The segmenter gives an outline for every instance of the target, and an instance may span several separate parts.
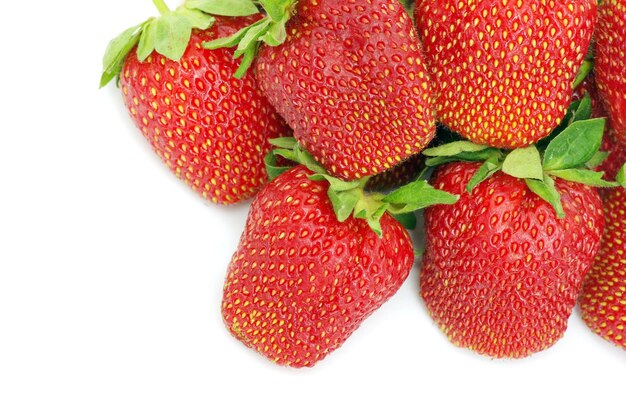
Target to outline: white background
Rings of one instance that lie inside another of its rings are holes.
[[[520,361],[491,360],[452,346],[430,320],[418,295],[418,277],[416,268],[396,296],[371,316],[341,348],[312,369],[297,370],[276,366],[240,344],[224,328],[220,314],[221,291],[226,266],[238,242],[249,204],[225,208],[203,202],[162,165],[127,117],[116,87],[98,88],[102,54],[110,37],[156,12],[149,0],[100,2],[8,2],[3,6],[0,36],[2,40],[0,138],[0,418],[236,418],[499,417],[624,417],[626,353],[593,335],[574,312],[566,336],[551,349]]]

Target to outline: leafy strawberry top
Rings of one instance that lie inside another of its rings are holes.
[[[193,28],[204,30],[211,27],[215,21],[214,15],[235,17],[252,15],[258,13],[257,7],[250,0],[187,0],[180,6],[174,10],[170,10],[163,0],[152,0],[159,12],[160,17],[151,17],[139,24],[127,29],[111,41],[108,45],[103,58],[103,69],[99,87],[105,86],[114,78],[118,77],[125,59],[132,49],[137,45],[137,57],[142,62],[154,51],[174,61],[178,61],[184,53],[188,45]]]
[[[343,222],[351,216],[358,219],[365,219],[374,232],[382,236],[380,220],[385,212],[395,217],[407,228],[414,228],[415,224],[414,212],[425,207],[438,204],[454,204],[459,197],[434,188],[425,180],[420,177],[416,180],[387,194],[379,192],[367,192],[365,187],[370,177],[366,177],[352,181],[346,181],[330,176],[326,170],[307,152],[300,145],[294,137],[286,137],[269,140],[276,148],[266,156],[266,167],[271,180],[292,167],[282,167],[277,165],[276,156],[280,156],[303,165],[315,173],[311,176],[311,180],[325,181],[329,183],[328,194],[338,221]]]
[[[603,179],[604,172],[593,171],[608,155],[600,150],[605,123],[605,118],[597,118],[589,119],[591,115],[591,101],[588,93],[583,99],[572,103],[563,122],[547,137],[529,147],[506,150],[480,145],[458,138],[441,146],[425,150],[424,154],[430,158],[425,162],[430,167],[454,161],[483,161],[482,165],[467,185],[467,191],[471,192],[474,187],[500,170],[513,177],[524,179],[529,189],[552,205],[560,218],[565,216],[560,200],[560,196],[555,186],[554,178],[559,178],[596,187],[626,187],[626,163],[621,169],[614,183]]]
[[[240,65],[234,76],[239,78],[243,76],[252,63],[256,55],[258,49],[259,43],[263,42],[271,46],[277,46],[281,44],[285,41],[287,36],[286,29],[286,23],[292,16],[295,11],[296,0],[259,0],[255,2],[251,0],[236,0],[237,3],[247,4],[250,9],[255,8],[257,14],[255,3],[259,4],[265,12],[266,16],[253,24],[228,37],[214,40],[203,44],[204,48],[213,49],[238,46],[233,57],[236,58],[243,57]],[[215,0],[216,3],[222,3],[229,4],[230,0]]]

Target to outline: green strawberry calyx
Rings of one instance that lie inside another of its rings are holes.
[[[432,186],[420,177],[416,180],[387,193],[367,191],[365,186],[371,177],[364,177],[358,180],[346,181],[333,177],[306,151],[302,148],[294,137],[281,137],[269,141],[276,147],[265,158],[266,167],[271,180],[292,168],[277,165],[276,155],[303,165],[313,172],[310,178],[316,181],[325,181],[329,184],[328,189],[328,195],[338,220],[342,222],[351,217],[366,220],[371,229],[381,237],[382,233],[380,222],[381,217],[387,212],[409,229],[415,228],[415,211],[430,206],[440,204],[454,204],[460,197],[437,189]]]
[[[554,179],[559,178],[596,187],[626,187],[626,164],[621,168],[615,182],[603,179],[604,173],[593,170],[597,166],[607,157],[607,153],[600,151],[605,124],[605,118],[591,118],[591,101],[588,94],[582,99],[571,104],[564,120],[548,137],[529,147],[506,150],[473,143],[469,141],[456,139],[440,146],[424,150],[423,154],[427,156],[426,165],[430,167],[456,161],[472,161],[483,162],[466,187],[468,194],[479,184],[500,170],[513,177],[523,179],[530,190],[551,204],[559,218],[565,217],[559,193],[555,185]]]
[[[189,43],[193,29],[205,30],[211,27],[215,21],[214,15],[227,16],[246,16],[259,12],[255,5],[245,0],[187,0],[180,6],[174,10],[170,9],[163,0],[151,0],[161,15],[157,17],[151,17],[139,24],[127,29],[108,43],[103,59],[103,68],[100,83],[100,88],[106,85],[115,78],[119,81],[119,75],[127,55],[137,46],[136,54],[140,62],[144,62],[153,51],[173,61],[178,61],[184,53]]]
[[[251,14],[259,13],[256,3],[264,10],[265,16],[251,25],[241,29],[233,35],[203,43],[204,48],[213,49],[237,47],[234,54],[234,59],[242,58],[234,77],[241,78],[249,68],[254,60],[260,43],[264,43],[270,46],[278,46],[287,39],[286,24],[295,12],[296,0],[236,0],[235,3],[247,4],[250,8]],[[233,0],[214,0],[213,2],[224,6],[225,11],[229,6]]]

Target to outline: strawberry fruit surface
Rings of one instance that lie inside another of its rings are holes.
[[[380,238],[364,220],[350,218],[342,223],[338,221],[328,196],[326,182],[314,181],[308,177],[313,173],[302,166],[297,166],[276,178],[259,193],[253,202],[239,246],[228,267],[222,310],[225,323],[234,336],[278,364],[296,367],[312,366],[342,344],[372,312],[397,291],[408,275],[413,263],[413,245],[405,229],[387,213],[380,220],[383,233]]]
[[[600,250],[585,282],[580,299],[582,317],[586,324],[598,335],[622,348],[626,349],[626,246],[626,193],[624,189],[616,188],[609,193],[605,199],[605,212],[606,230],[603,237]]]
[[[252,74],[239,79],[233,77],[238,65],[232,57],[232,51],[223,50],[209,51],[202,47],[202,43],[219,37],[231,35],[242,27],[255,22],[261,16],[237,17],[208,16],[198,10],[181,7],[185,14],[165,11],[161,19],[185,19],[188,13],[203,23],[200,28],[189,28],[188,38],[179,43],[176,53],[168,45],[178,33],[166,32],[178,30],[174,25],[159,30],[159,20],[149,20],[126,36],[127,45],[135,45],[126,55],[118,53],[114,58],[123,63],[120,70],[119,83],[125,104],[132,119],[157,154],[173,173],[206,199],[221,204],[232,204],[250,197],[268,180],[262,159],[270,149],[269,139],[290,134],[290,130],[261,93]],[[160,31],[165,31],[162,52],[177,59],[168,58],[159,52],[157,40],[150,40]],[[103,78],[103,85],[114,76],[108,73],[108,80]],[[156,45],[156,52],[145,45]]]
[[[595,69],[597,85],[605,108],[608,114],[610,123],[615,132],[617,138],[626,148],[626,19],[626,0],[603,0],[599,6],[598,12],[599,16],[596,30],[595,63]]]
[[[564,117],[572,95],[573,83],[588,49],[597,15],[596,0],[488,0],[468,2],[424,0],[415,2],[415,18],[418,32],[423,42],[425,58],[432,73],[437,116],[439,121],[471,141],[481,144],[510,149],[534,144],[557,127]]]
[[[294,130],[294,135],[307,151],[334,176],[346,180],[358,179],[385,171],[421,151],[434,136],[435,128],[430,81],[421,52],[421,45],[408,14],[398,0],[267,0],[260,2],[268,13],[264,27],[252,27],[240,35],[208,44],[209,49],[238,44],[238,53],[244,57],[242,65],[249,65],[260,41],[254,67],[260,87],[270,102]]]
[[[450,163],[439,170],[431,181],[436,188],[461,195],[458,203],[448,206],[435,206],[425,210],[426,234],[426,247],[421,270],[421,294],[433,319],[454,344],[488,356],[514,358],[524,357],[550,347],[563,335],[586,273],[589,269],[598,249],[603,227],[602,205],[595,188],[556,179],[556,187],[560,192],[565,218],[558,218],[552,206],[532,192],[523,181],[499,171],[474,188],[471,193],[462,192],[479,167],[476,163]]]

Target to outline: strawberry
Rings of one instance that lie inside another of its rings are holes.
[[[464,2],[433,0],[423,0],[415,3],[415,17],[417,29],[424,46],[424,55],[432,73],[437,117],[440,122],[475,143],[510,149],[534,144],[552,132],[564,118],[572,96],[572,86],[588,49],[597,15],[596,0],[570,0],[559,2],[540,0],[487,0],[476,2]]]
[[[626,193],[624,189],[617,188],[610,191],[605,201],[605,207],[604,212],[606,228],[600,250],[590,271],[585,281],[579,301],[583,320],[595,333],[626,350],[626,261],[624,257],[626,250]]]
[[[258,56],[254,64],[260,88],[293,129],[295,137],[333,176],[348,180],[358,179],[385,171],[421,151],[434,136],[435,124],[431,102],[430,81],[422,56],[420,43],[414,30],[410,16],[398,0],[266,0],[260,2],[268,13],[266,22],[221,42],[208,43],[209,48],[234,45],[239,41],[238,53],[244,56],[243,66],[249,65],[257,49],[257,41],[265,41],[258,49]]]
[[[458,140],[425,150],[426,166],[438,166],[430,182],[436,189],[460,195],[458,202],[449,206],[434,206],[425,210],[426,242],[421,271],[421,295],[432,318],[453,343],[491,357],[521,358],[548,348],[563,335],[584,279],[599,248],[604,224],[601,201],[596,187],[617,187],[626,184],[623,167],[615,183],[602,179],[602,174],[590,169],[598,159],[605,123],[603,118],[586,119],[591,115],[591,99],[586,97],[570,106],[563,122],[551,135],[528,147],[505,150]]]
[[[558,218],[551,205],[532,192],[524,181],[499,171],[473,189],[472,193],[462,192],[479,167],[478,163],[451,163],[440,168],[432,179],[435,188],[462,195],[457,203],[450,206],[435,206],[425,210],[426,246],[421,269],[421,295],[431,316],[453,343],[492,357],[524,357],[553,345],[563,334],[586,274],[598,249],[603,227],[602,205],[596,190],[588,186],[557,179],[555,187],[560,192],[565,218]]]
[[[232,204],[250,197],[268,180],[262,159],[270,149],[269,139],[290,134],[290,130],[261,93],[252,74],[239,79],[232,77],[238,65],[232,58],[232,50],[207,51],[201,43],[220,37],[229,35],[258,20],[262,16],[232,17],[212,16],[184,5],[172,13],[160,0],[155,2],[163,14],[125,32],[110,44],[105,57],[105,68],[101,84],[105,84],[119,74],[119,83],[125,104],[133,121],[158,155],[173,173],[206,199],[222,204]]]
[[[382,218],[381,225],[386,234],[381,238],[377,237],[364,220],[350,219],[342,224],[337,220],[323,184],[309,179],[312,173],[301,165],[280,176],[261,191],[253,202],[239,246],[228,268],[227,280],[224,288],[223,317],[230,330],[236,337],[277,363],[296,367],[311,366],[342,344],[364,319],[397,291],[407,277],[413,262],[413,249],[409,236],[400,224],[388,215]]]
[[[600,3],[598,11],[598,21],[595,36],[596,41],[595,50],[595,69],[597,85],[612,127],[616,133],[616,137],[626,148],[626,56],[624,52],[626,48],[626,0],[605,0]]]
[[[305,164],[288,169],[274,179],[259,192],[252,203],[239,245],[229,264],[224,289],[222,312],[225,323],[234,337],[276,363],[294,367],[310,367],[336,349],[354,332],[369,315],[391,297],[405,281],[413,264],[414,256],[411,240],[406,230],[391,214],[411,213],[417,208],[428,204],[422,200],[431,194],[430,203],[454,202],[455,198],[434,190],[424,181],[418,180],[388,195],[371,194],[362,189],[369,178],[356,182],[345,182],[331,176],[295,143],[292,151],[284,152],[284,156]]]

